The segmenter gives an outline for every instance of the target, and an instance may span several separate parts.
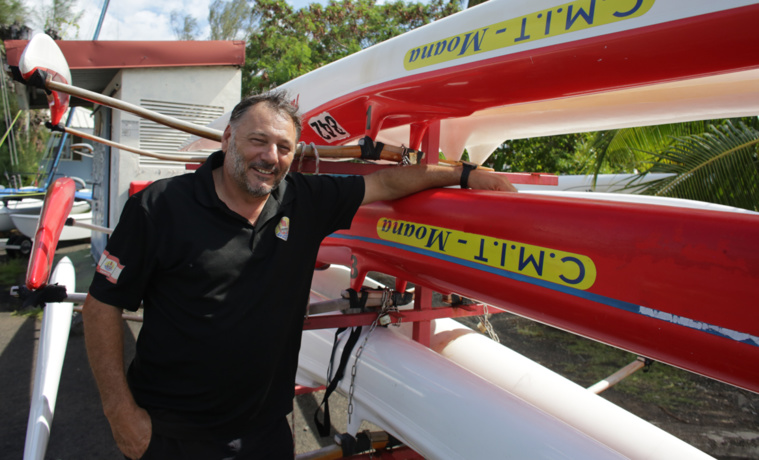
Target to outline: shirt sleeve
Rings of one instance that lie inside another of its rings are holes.
[[[322,238],[338,230],[350,228],[352,220],[363,200],[365,191],[364,180],[362,176],[341,176],[321,175],[319,176],[304,176],[309,183],[311,189],[312,205],[317,215],[321,217],[324,226],[322,230]]]
[[[137,194],[128,200],[122,212],[120,219],[97,264],[94,276],[88,292],[98,300],[107,304],[132,311],[138,310],[156,262],[157,244],[158,235],[156,228],[139,199],[141,194]]]

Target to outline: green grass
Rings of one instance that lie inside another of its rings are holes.
[[[27,268],[27,260],[25,259],[6,258],[5,260],[0,260],[0,286],[5,287],[16,285],[23,281]]]
[[[11,313],[11,316],[31,318],[37,319],[41,319],[43,315],[43,309],[40,307],[31,307],[20,310],[17,310]]]
[[[514,329],[517,334],[527,340],[551,341],[556,346],[570,353],[574,359],[554,364],[552,369],[583,386],[589,386],[607,377],[636,359],[634,354],[565,332],[536,322],[520,321]],[[703,390],[693,383],[690,373],[662,363],[653,363],[649,368],[638,371],[625,379],[614,387],[617,391],[636,397],[645,402],[655,404],[668,409],[683,405],[698,406],[704,404],[700,396]]]

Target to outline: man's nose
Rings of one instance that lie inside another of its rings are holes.
[[[272,143],[266,145],[264,149],[261,153],[261,159],[273,164],[277,162],[277,155],[278,149],[276,144]]]

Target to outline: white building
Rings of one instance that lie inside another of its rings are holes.
[[[59,45],[70,66],[73,85],[187,121],[205,125],[232,109],[241,97],[241,71],[245,58],[245,44],[241,41],[173,41],[153,42],[131,41],[59,41]],[[161,161],[95,143],[93,149],[91,181],[93,192],[93,223],[105,227],[114,227],[129,194],[130,184],[154,180],[188,172],[184,163]],[[179,149],[189,135],[105,106],[72,98],[72,106],[84,105],[92,108],[94,134],[124,145],[158,153],[182,154]],[[15,66],[27,41],[6,41],[8,65]],[[107,238],[105,234],[92,232],[92,252],[97,256],[104,249]],[[30,96],[30,107],[41,102],[33,92]]]

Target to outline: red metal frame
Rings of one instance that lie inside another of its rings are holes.
[[[393,323],[397,324],[413,322],[415,326],[421,322],[429,326],[430,321],[442,318],[453,318],[484,315],[486,306],[482,304],[477,304],[448,307],[431,307],[431,290],[417,287],[415,300],[415,309],[388,313]],[[319,315],[306,317],[304,321],[304,330],[364,326],[372,324],[377,317],[378,312],[366,312],[364,313]],[[430,295],[423,294],[420,300],[419,289]],[[425,342],[421,341],[429,347],[429,336]],[[492,309],[489,313],[496,313],[501,311]]]

